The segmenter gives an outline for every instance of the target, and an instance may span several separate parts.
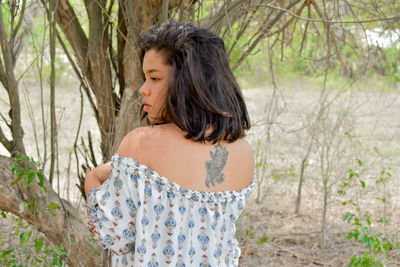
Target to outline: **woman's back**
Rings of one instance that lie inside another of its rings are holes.
[[[243,139],[230,144],[208,145],[188,142],[173,125],[160,125],[160,126],[140,128],[132,132],[120,147],[119,153],[113,156],[111,164],[112,168],[109,179],[99,188],[92,190],[88,196],[88,204],[90,228],[93,235],[100,240],[103,245],[112,249],[114,253],[112,258],[113,266],[188,266],[194,264],[202,266],[237,266],[240,250],[235,235],[235,222],[243,210],[246,200],[254,185],[254,179],[247,177],[246,169],[252,173],[252,163],[248,158],[251,151],[249,146]]]
[[[244,138],[240,139],[232,143],[221,141],[219,146],[210,142],[206,144],[193,141],[184,137],[185,133],[173,124],[168,124],[160,125],[149,127],[145,127],[137,129],[130,134],[130,143],[122,144],[118,151],[119,156],[128,157],[135,159],[161,175],[178,184],[185,188],[201,191],[227,191],[238,190],[248,186],[253,176],[254,168],[254,163],[253,154],[250,146]],[[223,176],[222,180],[217,178]],[[210,157],[213,153],[214,158]]]

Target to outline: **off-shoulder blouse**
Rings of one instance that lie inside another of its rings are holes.
[[[112,266],[238,266],[238,262],[241,252],[235,234],[235,222],[243,210],[247,199],[254,186],[254,176],[249,186],[241,190],[213,192],[191,190],[183,188],[174,182],[160,175],[132,158],[120,157],[114,153],[111,164],[112,168],[109,178],[98,188],[91,190],[88,195],[87,203],[89,222],[89,229],[93,236],[100,241],[103,247],[111,249],[112,253]]]

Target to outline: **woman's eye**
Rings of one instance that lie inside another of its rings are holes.
[[[151,80],[156,81],[158,81],[160,79],[153,77],[152,76]]]

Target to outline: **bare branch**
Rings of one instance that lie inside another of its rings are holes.
[[[0,81],[3,85],[5,90],[8,92],[8,84],[6,74],[4,69],[2,60],[0,58]]]
[[[305,27],[302,39],[300,49],[299,51],[301,54],[306,40],[307,38],[307,34],[309,23],[311,21],[307,21]],[[310,5],[307,6],[308,12],[308,18],[312,17],[311,16],[311,14]]]
[[[260,6],[258,6],[251,10],[250,15],[251,16],[247,16],[246,21],[243,23],[241,23],[240,27],[235,37],[234,36],[235,40],[231,47],[229,49],[227,53],[228,58],[229,58],[231,53],[232,53],[233,49],[237,44],[239,40],[245,32],[248,27],[254,16],[254,15]]]
[[[86,61],[88,45],[88,40],[83,30],[73,9],[68,0],[60,0],[57,11],[57,22],[60,26],[68,41],[73,49],[78,60],[78,63],[82,69],[86,69]]]
[[[2,130],[1,126],[0,128],[0,143],[6,148],[9,153],[12,153],[13,149],[13,145],[12,141],[8,140],[3,131]]]
[[[56,33],[57,35],[56,27],[56,23],[57,15],[56,17],[57,10],[58,0],[50,1],[48,11],[49,29],[50,51],[50,62],[51,66],[50,75],[50,133],[50,147],[51,151],[50,158],[50,162],[49,181],[51,185],[53,184],[54,170],[54,166],[56,158],[58,153],[56,153],[57,139],[56,127],[57,121],[55,111],[55,62],[56,40]]]
[[[124,5],[120,4],[118,8],[118,15],[117,38],[117,62],[118,66],[117,71],[116,73],[118,78],[119,84],[119,92],[120,96],[123,96],[125,88],[124,64],[124,53],[125,47],[127,43],[127,38],[126,40],[127,32],[126,18],[124,15]],[[119,104],[116,104],[116,108],[119,109]]]
[[[334,45],[335,49],[337,55],[339,60],[346,71],[348,75],[349,73],[350,75],[350,70],[346,63],[344,61],[341,55],[341,53],[338,45],[334,34],[333,31],[330,31],[328,23],[324,23],[326,30],[330,32],[330,36]],[[311,0],[311,3],[314,7],[318,14],[321,18],[326,18],[320,9],[317,3],[313,0]]]
[[[219,10],[216,15],[215,14],[211,21],[211,18],[207,19],[207,18],[203,20],[206,21],[210,20],[207,24],[207,28],[218,34],[220,33],[222,27],[223,21],[223,20],[228,18],[227,14],[229,14],[229,17],[237,17],[237,13],[241,11],[240,9],[240,5],[241,5],[243,1],[241,0],[236,0],[233,2],[230,1],[226,4],[222,4]],[[204,25],[204,22],[200,23]]]
[[[317,19],[313,19],[300,16],[286,8],[281,8],[283,7],[276,6],[269,4],[264,4],[264,6],[278,10],[283,11],[281,12],[287,13],[301,20],[325,23],[334,24],[357,24],[374,22],[385,21],[395,21],[400,19],[400,15],[397,15],[379,18],[363,20],[356,20],[352,21],[346,20],[337,20]]]
[[[58,41],[61,45],[65,54],[67,57],[76,75],[81,83],[81,85],[83,88],[86,94],[93,111],[95,115],[96,120],[98,120],[98,111],[91,95],[90,91],[84,78],[81,74],[75,62],[71,56],[64,42],[60,36],[61,35],[57,32],[56,36],[57,34]]]
[[[22,6],[20,10],[19,19],[16,26],[15,27],[11,33],[11,40],[14,40],[18,32],[20,27],[21,27],[24,17],[25,10],[26,4],[26,0],[23,0],[22,2]]]
[[[7,83],[3,84],[7,89],[9,97],[11,109],[12,128],[13,146],[14,150],[12,154],[17,154],[19,153],[24,155],[26,154],[24,145],[23,144],[23,130],[21,124],[20,106],[20,102],[18,92],[18,85],[14,75],[13,52],[11,48],[13,44],[10,44],[5,27],[4,23],[2,5],[0,5],[0,40],[2,52],[4,63],[4,74],[6,75],[6,79]]]
[[[259,35],[256,39],[248,48],[242,55],[232,68],[232,70],[234,70],[239,67],[239,66],[244,60],[255,48],[260,41],[264,39],[265,36],[271,29],[280,19],[286,12],[288,10],[295,6],[295,5],[301,1],[302,0],[291,0],[287,7],[283,9],[270,21],[268,23],[263,29]]]
[[[162,2],[161,13],[159,22],[160,24],[167,20],[168,19],[168,15],[169,5],[170,0],[162,0]]]

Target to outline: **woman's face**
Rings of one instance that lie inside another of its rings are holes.
[[[147,114],[148,118],[152,123],[156,123],[160,122],[161,110],[164,104],[168,89],[168,82],[171,70],[171,66],[165,63],[164,55],[160,52],[154,49],[150,49],[145,53],[143,61],[143,70],[145,77],[145,81],[141,88],[140,87],[139,93],[143,96],[142,103],[144,105],[143,109]]]

